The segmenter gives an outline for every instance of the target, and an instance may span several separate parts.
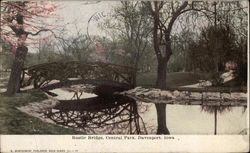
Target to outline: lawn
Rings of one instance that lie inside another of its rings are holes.
[[[176,72],[172,73],[168,73],[167,75],[167,79],[166,81],[167,87],[172,88],[174,88],[187,85],[194,84],[198,82],[200,81],[198,80],[208,80],[210,76],[210,75],[203,73],[182,72],[181,72]],[[156,82],[156,71],[155,73],[151,72],[147,73],[139,73],[137,76],[137,86],[150,87],[154,87]]]
[[[7,87],[8,80],[9,72],[4,72],[0,71],[0,90],[2,87],[2,89]]]
[[[83,133],[70,129],[68,129],[52,124],[44,122],[37,118],[35,118],[24,113],[20,111],[15,107],[18,107],[23,106],[33,102],[38,102],[43,100],[47,98],[45,94],[38,90],[31,90],[27,92],[18,93],[14,96],[6,96],[5,93],[0,93],[0,134],[83,134]],[[7,79],[2,79],[1,78],[0,83],[6,85],[6,83]]]

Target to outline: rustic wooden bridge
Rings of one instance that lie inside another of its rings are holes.
[[[166,90],[142,88],[138,87],[134,89],[136,82],[136,70],[130,67],[123,66],[106,63],[97,62],[93,63],[82,62],[76,61],[71,61],[69,62],[58,62],[48,63],[37,65],[24,69],[23,72],[21,85],[24,87],[33,84],[35,88],[39,88],[46,91],[67,86],[68,87],[73,85],[86,84],[93,84],[97,86],[97,92],[93,92],[100,96],[108,94],[112,94],[116,92],[121,95],[124,95],[134,99],[140,101],[155,103],[177,104],[194,105],[213,105],[218,106],[222,105],[241,106],[247,106],[247,91],[220,90],[216,91],[214,90],[200,89],[196,91],[192,89],[186,89],[182,90],[181,88],[173,90]],[[56,83],[52,83],[53,80],[60,80]]]
[[[57,62],[41,64],[29,67],[24,69],[22,74],[21,85],[23,87],[33,84],[35,88],[42,88],[46,89],[58,88],[65,85],[70,85],[83,83],[87,83],[101,85],[110,85],[120,87],[124,87],[127,89],[132,88],[135,86],[136,70],[130,67],[123,66],[107,63],[95,62],[91,63],[78,61],[71,61],[69,62]],[[59,80],[60,82],[56,84],[50,85],[53,80]]]

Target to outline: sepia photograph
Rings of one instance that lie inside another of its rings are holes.
[[[0,135],[73,135],[72,139],[81,139],[138,140],[176,139],[174,135],[219,136],[231,135],[249,137],[249,111],[248,100],[249,78],[248,74],[249,54],[248,42],[249,38],[249,2],[244,0],[223,1],[179,1],[175,0],[155,1],[84,1],[76,0],[56,1],[2,0],[0,4],[1,10],[0,37]],[[1,143],[0,151],[6,147]],[[8,141],[1,136],[1,142]],[[16,152],[22,150],[10,150]]]

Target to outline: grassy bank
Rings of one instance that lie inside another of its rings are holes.
[[[192,91],[196,92],[196,91],[200,92],[201,91],[211,91],[218,92],[216,91],[227,92],[247,92],[247,87],[245,86],[240,86],[237,80],[233,80],[226,83],[220,86],[210,86],[203,89],[199,88],[188,88],[184,87],[180,88],[182,86],[190,85],[195,84],[199,82],[199,80],[212,80],[212,74],[204,73],[181,72],[180,72],[176,72],[172,73],[168,73],[167,76],[166,81],[166,85],[168,90],[177,90],[175,89],[181,90],[185,90]],[[151,73],[142,73],[137,75],[137,86],[148,87],[155,87],[156,80],[157,74],[155,73],[149,72]]]
[[[5,88],[6,90],[8,81],[9,72],[6,72],[0,71],[0,89],[4,89]]]
[[[10,96],[7,96],[3,93],[0,94],[0,133],[3,134],[79,134],[81,133],[73,130],[60,127],[59,126],[44,122],[39,119],[30,116],[16,109],[16,107],[27,105],[28,103],[41,101],[42,100],[46,98],[46,97],[43,93],[38,90],[31,90],[31,91],[24,93],[19,93],[14,96],[8,97]]]
[[[174,88],[187,85],[194,84],[198,82],[200,81],[198,80],[208,80],[210,77],[210,75],[203,73],[182,72],[175,72],[173,73],[168,73],[167,75],[167,79],[166,81],[167,87]],[[139,86],[150,87],[154,87],[155,85],[157,75],[156,72],[151,72],[147,73],[139,73],[137,76],[137,85]]]

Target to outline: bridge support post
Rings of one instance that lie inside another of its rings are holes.
[[[170,134],[170,133],[167,127],[166,120],[166,104],[162,103],[159,103],[155,104],[155,105],[157,113],[157,119],[158,125],[157,130],[157,134]]]

